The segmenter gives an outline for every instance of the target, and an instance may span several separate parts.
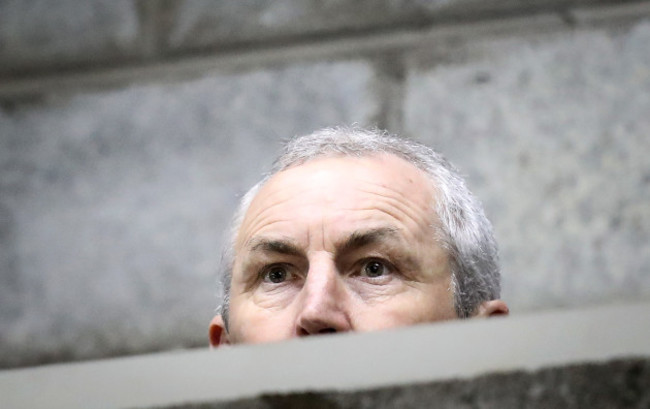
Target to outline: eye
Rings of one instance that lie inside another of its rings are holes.
[[[276,265],[270,267],[263,271],[262,276],[263,281],[268,283],[279,284],[284,282],[291,278],[291,273],[288,272],[286,267],[282,265]]]
[[[383,262],[375,260],[370,260],[363,265],[361,273],[364,277],[365,276],[372,278],[380,277],[385,275],[389,273],[389,269]]]

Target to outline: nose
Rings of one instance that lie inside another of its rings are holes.
[[[317,268],[310,268],[301,293],[301,300],[296,322],[296,332],[298,336],[304,336],[351,331],[352,328],[347,309],[345,287],[336,269],[331,264]]]

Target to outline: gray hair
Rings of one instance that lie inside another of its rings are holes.
[[[500,278],[497,247],[491,224],[485,215],[480,202],[471,193],[456,168],[441,155],[430,148],[415,141],[395,136],[382,131],[343,127],[322,129],[306,136],[294,138],[287,143],[283,152],[274,163],[270,172],[244,195],[233,220],[229,241],[223,254],[221,273],[219,279],[220,305],[216,311],[222,315],[227,328],[229,307],[230,285],[234,260],[235,241],[244,217],[253,199],[263,185],[276,173],[320,157],[337,156],[365,157],[380,154],[391,154],[403,159],[425,172],[433,183],[437,194],[435,211],[440,221],[435,238],[447,252],[449,259],[455,310],[459,318],[470,317],[483,302],[500,298]]]

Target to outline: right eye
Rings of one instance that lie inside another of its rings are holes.
[[[275,265],[270,267],[263,271],[262,276],[263,281],[267,283],[280,284],[292,278],[292,276],[287,267],[283,265]]]
[[[377,278],[389,274],[389,269],[384,263],[375,260],[371,260],[364,265],[362,271],[362,275],[371,278]]]

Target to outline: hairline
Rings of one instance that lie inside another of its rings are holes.
[[[391,155],[403,160],[423,172],[433,190],[432,207],[436,241],[441,245],[447,256],[455,309],[459,318],[466,318],[474,312],[478,305],[466,305],[461,292],[470,284],[459,283],[459,275],[463,275],[462,280],[472,280],[476,277],[465,277],[468,269],[476,270],[476,260],[463,260],[463,255],[467,251],[459,241],[445,221],[441,212],[449,213],[453,194],[464,196],[464,207],[460,205],[460,214],[470,209],[481,225],[478,229],[481,236],[476,241],[495,248],[479,249],[484,253],[486,268],[492,269],[486,278],[489,282],[484,284],[482,299],[491,299],[499,293],[499,279],[496,250],[496,244],[492,235],[491,226],[477,200],[471,193],[454,167],[435,151],[427,146],[407,139],[389,135],[384,132],[374,130],[368,131],[355,128],[334,128],[321,130],[302,138],[314,137],[332,132],[340,136],[347,134],[364,134],[372,138],[375,145],[364,148],[356,145],[352,152],[345,151],[333,142],[324,149],[302,157],[298,156],[292,160],[290,156],[296,153],[287,146],[286,150],[276,161],[271,171],[267,174],[244,195],[236,211],[229,237],[230,241],[222,260],[224,276],[222,295],[221,313],[227,326],[231,280],[235,257],[235,246],[239,231],[251,203],[261,190],[274,176],[283,171],[294,168],[315,160],[332,157],[369,158],[385,155]],[[444,191],[449,188],[460,188],[460,192],[451,193]],[[380,139],[386,136],[393,139],[384,141]],[[301,139],[296,137],[292,142]],[[478,274],[482,271],[472,271]]]

